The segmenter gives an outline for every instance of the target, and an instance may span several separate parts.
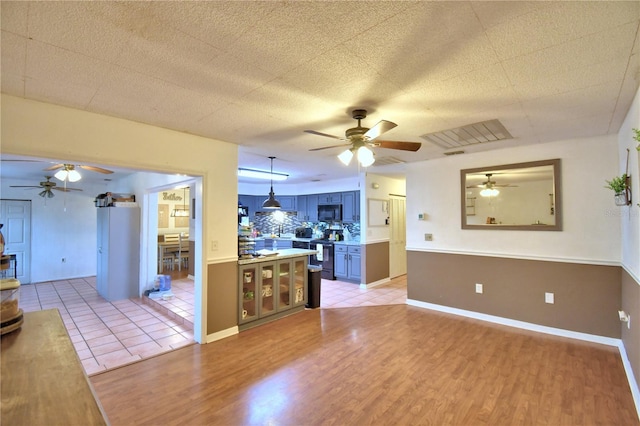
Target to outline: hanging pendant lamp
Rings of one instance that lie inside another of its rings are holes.
[[[281,205],[279,201],[275,198],[275,195],[273,189],[273,178],[271,178],[271,187],[268,199],[266,199],[263,203],[262,207],[268,209],[280,209]],[[271,176],[273,176],[273,159],[275,159],[276,158],[272,156],[270,157],[269,157],[271,161]]]

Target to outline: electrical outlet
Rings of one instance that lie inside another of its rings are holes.
[[[216,240],[212,240],[211,243],[211,251],[217,251],[218,249],[218,241]]]
[[[427,233],[424,235],[425,241],[433,241],[433,234],[429,233]]]
[[[483,284],[480,283],[476,283],[475,286],[475,292],[479,294],[482,294],[483,292]]]
[[[546,292],[545,293],[545,303],[550,304],[554,304],[554,293]]]

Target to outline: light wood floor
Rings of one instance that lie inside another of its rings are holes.
[[[183,425],[498,425],[542,424],[551,425],[639,425],[638,419],[617,348],[539,334],[403,305],[308,310],[207,345],[194,345],[135,364],[94,376],[91,380],[112,424]]]

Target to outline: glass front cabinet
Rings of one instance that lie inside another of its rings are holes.
[[[307,256],[302,257],[240,265],[239,270],[239,324],[248,323],[299,307],[304,306],[307,302]]]

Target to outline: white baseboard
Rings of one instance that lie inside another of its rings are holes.
[[[236,326],[211,334],[207,335],[206,339],[206,343],[210,343],[230,336],[235,335],[239,333],[239,329],[238,326]]]
[[[368,289],[385,284],[390,282],[392,280],[388,277],[381,280],[376,281],[368,284],[362,283],[358,286],[363,289]]]
[[[631,390],[638,416],[639,421],[640,419],[640,390],[635,378],[631,365],[626,352],[626,349],[623,342],[621,340],[619,347],[620,354]]]
[[[486,314],[440,305],[409,299],[407,299],[407,304],[418,307],[467,317],[517,328],[570,338],[618,347],[622,341],[618,339],[578,332],[540,325]]]
[[[631,390],[639,420],[640,418],[640,391],[634,376],[633,371],[622,340],[618,339],[567,330],[530,323],[466,310],[409,299],[407,299],[407,304],[413,306],[452,314],[489,322],[542,333],[548,334],[617,347],[619,351]]]

